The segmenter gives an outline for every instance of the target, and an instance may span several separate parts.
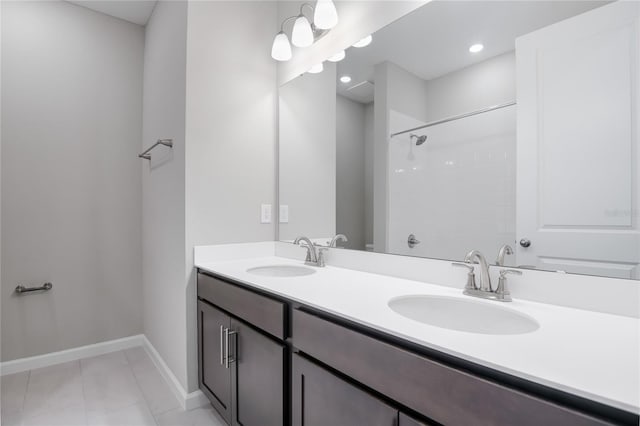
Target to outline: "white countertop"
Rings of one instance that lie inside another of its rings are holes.
[[[303,262],[274,256],[225,261],[199,261],[197,267],[288,299],[293,300],[409,341],[485,366],[634,413],[640,413],[640,319],[519,300],[503,305],[535,318],[540,324],[539,329],[531,333],[516,335],[495,335],[468,333],[431,326],[403,317],[390,309],[387,302],[392,298],[405,295],[437,295],[476,300],[480,303],[494,304],[499,303],[462,296],[462,288],[458,289],[336,267],[315,268],[316,274],[300,277],[275,277],[257,276],[246,272],[248,268],[271,265],[304,265]]]

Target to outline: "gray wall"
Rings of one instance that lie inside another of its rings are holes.
[[[374,104],[373,102],[366,105],[365,110],[365,244],[373,244],[374,238],[373,234],[374,224],[374,189],[374,145],[375,141],[374,136]]]
[[[189,391],[197,390],[197,363],[195,278],[193,272],[193,246],[203,245],[273,240],[275,224],[260,224],[260,207],[262,203],[273,204],[275,189],[275,155],[277,94],[275,61],[269,56],[274,34],[278,27],[276,1],[221,1],[189,2],[188,10],[186,118],[186,236],[187,279],[186,283],[187,325],[186,330]]]
[[[185,332],[187,326],[185,277],[186,273],[185,246],[185,135],[186,47],[187,2],[158,2],[146,27],[146,43],[144,55],[144,114],[143,137],[139,147],[148,146],[159,138],[172,138],[174,143],[173,149],[161,148],[154,150],[153,162],[142,162],[143,211],[144,295],[144,333],[185,388],[187,383],[186,350],[187,342]]]
[[[366,106],[342,96],[337,96],[336,111],[337,115],[336,122],[336,177],[336,232],[346,234],[349,240],[344,246],[351,249],[365,250],[365,144],[365,110]]]
[[[142,27],[64,2],[10,2],[2,1],[2,188],[2,361],[41,354],[142,333],[140,161],[137,157],[141,138],[142,61],[144,38]],[[49,293],[17,297],[12,292],[17,284],[39,285],[46,281],[53,281],[54,288]]]
[[[289,205],[289,222],[280,224],[279,240],[292,240],[300,235],[326,240],[336,234],[336,65],[326,61],[324,72],[317,74],[305,74],[280,87],[279,120],[279,189],[280,204]]]
[[[276,2],[223,2],[158,2],[146,29],[144,113],[144,143],[148,145],[158,138],[174,138],[174,148],[158,155],[159,159],[145,166],[143,175],[144,223],[144,332],[187,392],[197,390],[196,293],[193,266],[193,246],[267,240],[274,239],[274,224],[260,224],[260,204],[273,204],[274,190],[276,67],[270,56],[270,47],[276,22]]]

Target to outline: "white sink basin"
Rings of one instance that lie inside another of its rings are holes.
[[[256,275],[274,277],[296,277],[310,275],[316,272],[314,269],[302,266],[288,265],[271,265],[269,266],[255,267],[247,270],[247,272]]]
[[[535,319],[511,309],[498,305],[497,302],[482,302],[451,297],[438,296],[414,295],[412,296],[404,296],[391,299],[388,304],[393,311],[407,318],[426,324],[442,328],[473,333],[501,335],[521,334],[533,332],[539,328],[539,324]],[[488,305],[493,303],[497,305]]]

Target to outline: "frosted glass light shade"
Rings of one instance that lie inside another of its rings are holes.
[[[353,47],[359,48],[367,46],[372,42],[372,37],[373,36],[369,35],[367,36],[354,44],[353,43]]]
[[[288,37],[284,32],[279,32],[275,37],[273,42],[271,54],[272,58],[278,61],[289,61],[292,57],[292,52]]]
[[[313,31],[309,22],[306,17],[301,15],[296,18],[293,28],[292,33],[292,42],[294,46],[301,47],[307,47],[312,45],[314,41]]]
[[[343,50],[328,58],[329,61],[334,62],[338,62],[344,59],[346,55],[345,51]]]
[[[334,4],[332,0],[318,0],[316,4],[313,18],[315,26],[320,29],[330,29],[336,26],[338,22],[338,18],[337,11]]]
[[[319,63],[311,67],[308,71],[308,73],[314,74],[321,73],[323,70],[323,63]]]

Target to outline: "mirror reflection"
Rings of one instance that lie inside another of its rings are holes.
[[[625,278],[640,279],[638,106],[639,84],[637,28],[625,16],[625,2],[523,1],[506,2],[494,1],[455,2],[433,1],[373,34],[367,46],[347,48],[344,59],[324,62],[321,73],[306,73],[280,87],[279,160],[280,240],[291,241],[303,234],[319,245],[331,245],[351,249],[462,261],[470,250],[480,250],[490,262],[509,266]]]

